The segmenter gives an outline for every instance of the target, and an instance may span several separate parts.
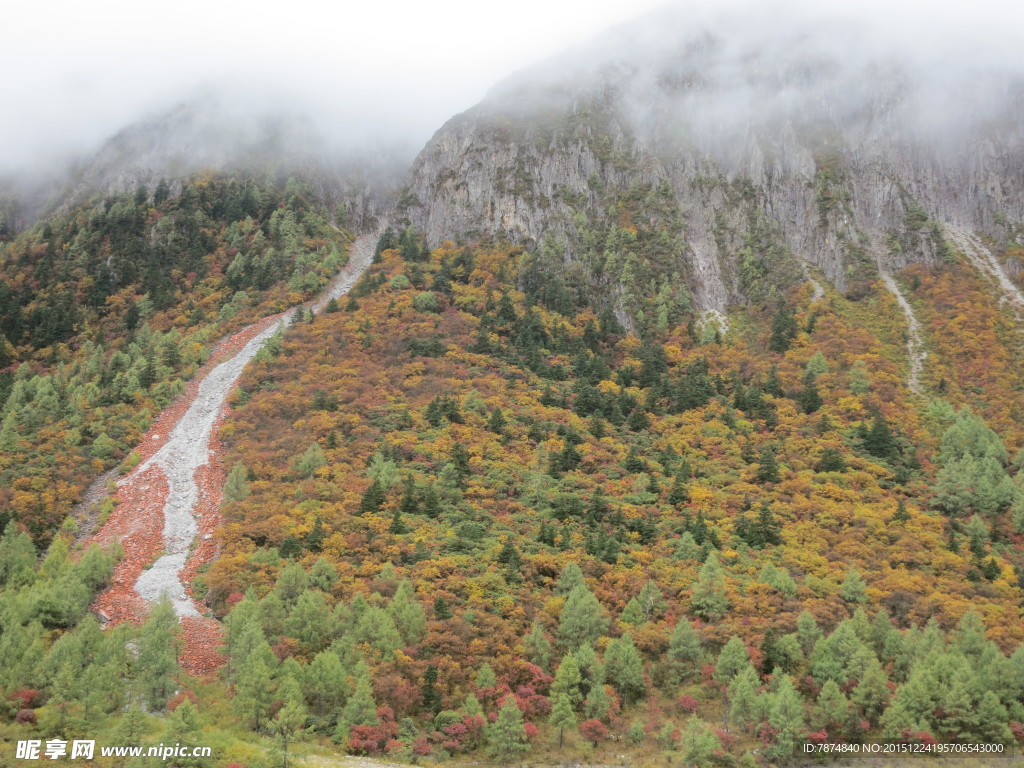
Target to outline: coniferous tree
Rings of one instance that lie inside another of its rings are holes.
[[[647,691],[644,676],[643,661],[630,634],[626,633],[620,638],[613,639],[609,644],[605,656],[605,677],[627,706],[643,697]]]
[[[763,483],[774,483],[779,482],[781,478],[779,465],[775,455],[775,449],[771,446],[766,446],[760,453],[758,460],[758,469],[756,475],[756,481]]]
[[[603,608],[587,587],[582,584],[574,588],[567,597],[560,619],[557,633],[559,646],[568,650],[574,650],[584,643],[593,644],[607,632],[608,620]]]
[[[877,458],[890,460],[896,457],[898,451],[897,444],[887,420],[881,412],[876,412],[870,429],[863,440],[863,447],[869,454]]]
[[[201,742],[201,724],[198,711],[189,699],[185,699],[169,716],[167,722],[167,729],[162,738],[163,742],[171,744],[195,745]],[[212,764],[212,758],[192,755],[191,753],[186,756],[175,756],[175,764],[184,768],[206,768]]]
[[[699,636],[688,619],[680,618],[677,622],[670,638],[667,651],[668,679],[672,682],[677,684],[695,675],[699,669],[703,654]]]
[[[711,620],[722,616],[728,608],[729,604],[725,591],[725,575],[715,551],[712,551],[699,572],[698,579],[693,588],[691,602],[694,612],[700,617]]]
[[[746,646],[738,636],[734,634],[722,649],[719,655],[715,668],[714,679],[723,684],[728,685],[741,670],[750,664],[750,656]]]
[[[813,719],[818,727],[826,729],[831,737],[841,737],[848,726],[851,714],[850,703],[834,680],[827,680],[821,688],[813,714]]]
[[[550,717],[548,722],[551,727],[558,729],[559,739],[559,750],[563,747],[565,730],[574,728],[577,723],[576,715],[568,696],[563,693],[557,693],[553,695],[553,703]]]
[[[758,689],[760,681],[752,665],[748,663],[732,680],[729,684],[727,690],[729,720],[734,724],[738,724],[746,730],[755,722],[758,710]]]
[[[562,660],[557,669],[551,691],[553,696],[565,695],[573,707],[579,706],[584,699],[580,688],[582,681],[582,677],[577,663],[574,654],[568,653]]]
[[[150,709],[162,709],[175,687],[175,678],[178,672],[178,657],[181,641],[181,631],[173,606],[165,597],[155,605],[149,617],[143,626],[138,641],[139,683]]]
[[[851,567],[847,572],[846,576],[840,589],[840,597],[848,603],[861,603],[867,601],[866,584],[858,571]]]
[[[552,646],[539,623],[534,622],[530,632],[524,639],[524,648],[530,661],[546,672],[550,671]]]
[[[805,730],[803,701],[799,693],[794,687],[788,676],[783,675],[779,681],[777,689],[772,698],[768,720],[775,732],[775,743],[769,751],[772,756],[787,760],[796,753]]]
[[[508,762],[529,750],[529,744],[526,738],[523,715],[514,698],[507,695],[499,711],[497,719],[489,725],[486,732],[488,751],[491,757],[503,762]]]

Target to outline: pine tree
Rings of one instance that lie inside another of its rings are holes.
[[[866,584],[856,569],[850,567],[840,588],[840,597],[845,601],[849,603],[864,603],[867,599]]]
[[[903,498],[899,499],[897,509],[893,517],[893,523],[900,525],[904,525],[911,520],[911,518],[905,502]]]
[[[720,752],[722,748],[720,741],[713,731],[701,720],[694,713],[689,719],[680,739],[680,748],[684,762],[694,766],[701,766],[708,765],[716,752]]]
[[[496,406],[492,412],[488,422],[488,428],[493,432],[497,434],[503,434],[507,422],[500,406]]]
[[[376,713],[377,706],[373,698],[369,670],[364,664],[360,664],[361,668],[357,672],[355,689],[345,706],[342,715],[342,720],[350,726],[367,725],[379,725],[379,719]]]
[[[443,621],[452,618],[452,614],[447,602],[443,597],[438,597],[435,601],[433,607],[433,611],[436,619]]]
[[[343,666],[337,654],[330,649],[317,654],[306,668],[306,676],[305,690],[315,714],[319,717],[328,717],[339,712],[349,692],[349,688]]]
[[[190,700],[186,699],[169,715],[167,722],[167,729],[162,738],[163,743],[173,744],[194,745],[201,743],[201,724],[198,712]],[[190,755],[175,757],[175,765],[181,768],[205,768],[213,764],[211,758]]]
[[[551,691],[553,696],[564,695],[573,707],[579,706],[584,699],[580,688],[582,677],[574,655],[570,652],[562,660],[557,669]]]
[[[563,747],[565,730],[574,728],[578,722],[572,705],[567,695],[563,693],[557,693],[554,697],[551,714],[548,721],[550,726],[558,729],[559,739],[559,750]]]
[[[546,672],[550,670],[552,646],[539,623],[534,622],[530,632],[524,639],[524,649],[529,660]]]
[[[643,661],[630,634],[626,633],[620,638],[615,639],[610,642],[605,654],[605,672],[606,678],[627,706],[643,697],[647,691],[644,679]]]
[[[871,455],[883,459],[892,459],[896,457],[898,452],[897,444],[887,421],[881,412],[876,412],[871,427],[863,441],[863,448]]]
[[[235,694],[231,704],[237,714],[249,728],[259,731],[269,718],[272,708],[274,696],[274,671],[263,654],[254,654],[245,659],[241,665],[235,683]]]
[[[772,699],[768,720],[775,732],[775,743],[769,751],[771,755],[786,760],[795,754],[805,730],[803,701],[788,676],[783,675],[778,683],[778,687]]]
[[[831,447],[824,448],[816,466],[816,471],[821,472],[844,472],[847,467],[846,462],[838,448]]]
[[[733,635],[720,652],[715,668],[714,679],[720,683],[728,685],[740,671],[751,663],[749,653],[746,646],[738,636]]]
[[[388,613],[391,617],[406,643],[413,644],[421,642],[426,633],[426,616],[423,607],[415,597],[412,585],[404,580],[399,586],[387,609]]]
[[[849,724],[851,714],[850,703],[834,680],[827,680],[822,687],[817,699],[817,704],[814,710],[814,720],[817,726],[826,729],[831,737],[842,737]]]
[[[695,614],[710,621],[723,616],[730,605],[725,593],[725,575],[716,553],[712,550],[699,572],[698,579],[693,588],[691,602]]]
[[[563,568],[556,585],[554,591],[556,595],[567,595],[573,591],[577,586],[585,585],[585,580],[584,575],[578,564],[574,561],[569,560]]]
[[[699,670],[703,655],[699,636],[688,619],[680,618],[676,624],[670,639],[667,652],[668,678],[671,682],[677,684],[692,676]]]
[[[386,496],[383,489],[378,481],[374,480],[362,497],[359,508],[359,514],[372,513],[378,512],[386,501]]]
[[[876,658],[872,657],[863,673],[859,677],[859,682],[852,692],[851,698],[862,716],[874,726],[890,698],[887,675],[881,665]]]
[[[756,475],[756,480],[761,483],[776,483],[780,481],[781,477],[778,463],[775,454],[775,449],[771,446],[766,446],[761,450],[758,460],[758,469]]]
[[[175,687],[175,680],[178,670],[178,658],[181,642],[181,631],[173,606],[165,596],[156,604],[141,631],[138,642],[139,656],[138,654],[139,684],[151,710],[162,709]]]
[[[502,762],[509,762],[529,750],[522,713],[513,697],[507,696],[504,700],[495,722],[488,726],[486,733],[488,752],[491,757]]]
[[[730,720],[746,729],[755,721],[758,709],[758,690],[760,681],[752,665],[747,663],[728,685],[727,694],[729,706],[728,712]]]
[[[593,644],[608,631],[608,620],[603,608],[587,587],[581,584],[569,593],[562,611],[557,632],[559,646],[566,650],[574,650],[584,643]]]
[[[797,637],[804,654],[809,657],[815,645],[822,636],[822,633],[813,615],[806,610],[802,610],[797,619]]]
[[[584,703],[584,713],[587,718],[601,720],[605,720],[608,716],[611,704],[611,700],[605,688],[604,684],[593,685]]]
[[[273,734],[277,737],[281,752],[281,768],[288,768],[288,747],[305,725],[307,715],[305,705],[297,691],[290,691],[284,698],[284,703],[275,716],[270,729]]]

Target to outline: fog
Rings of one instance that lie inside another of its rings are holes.
[[[331,4],[300,0],[282,4],[258,0],[185,0],[172,5],[108,1],[53,0],[49,2],[8,4],[4,11],[5,38],[0,53],[4,77],[4,120],[0,120],[0,172],[39,168],[46,161],[88,151],[133,121],[160,113],[199,94],[227,96],[226,114],[302,113],[330,144],[360,143],[421,145],[449,115],[473,105],[498,78],[658,4],[662,0],[586,0],[526,0],[499,7],[464,0],[351,2]]]
[[[626,109],[633,127],[663,148],[695,147],[722,160],[750,145],[750,137],[781,139],[789,132],[840,135],[851,144],[900,138],[920,140],[946,151],[970,132],[994,130],[1019,134],[1024,113],[1024,6],[1002,0],[985,0],[957,5],[931,2],[866,0],[825,4],[799,0],[727,0],[723,2],[677,2],[511,76],[491,90],[490,101],[503,110],[563,109],[569,99],[615,90],[617,107]]]
[[[312,0],[287,3],[185,0],[170,8],[110,0],[88,3],[60,0],[43,4],[21,3],[5,10],[5,42],[0,51],[5,79],[5,119],[0,122],[0,173],[37,174],[98,147],[105,139],[141,119],[156,120],[179,104],[217,104],[214,114],[237,127],[219,135],[211,123],[191,136],[190,152],[213,163],[226,149],[215,145],[244,140],[246,122],[264,127],[284,113],[294,151],[311,153],[358,147],[399,147],[398,154],[411,156],[447,118],[477,102],[496,83],[511,75],[494,93],[511,93],[522,82],[560,82],[662,57],[686,44],[697,50],[714,38],[713,55],[691,55],[690,64],[706,63],[707,71],[676,72],[718,86],[720,98],[686,103],[685,114],[701,116],[689,129],[713,133],[736,123],[736,115],[758,114],[761,119],[835,98],[839,89],[853,105],[858,93],[883,98],[887,89],[897,92],[910,77],[916,92],[938,94],[914,106],[919,118],[932,109],[943,112],[951,92],[996,106],[1012,96],[989,72],[1024,72],[1024,5],[1006,0],[951,3],[920,0],[844,0],[827,5],[801,0],[684,0],[666,5],[656,0],[529,0],[499,5],[457,0],[430,3],[399,1],[337,4],[333,11]],[[642,71],[630,72],[633,104],[643,123],[663,124],[667,115],[653,112],[654,97]],[[835,69],[828,92],[802,89],[792,67],[798,49],[801,67],[815,61]],[[872,65],[885,56],[904,63],[899,72]],[[656,14],[645,24],[622,24],[644,13]],[[781,73],[787,84],[782,90],[764,83],[777,83]]]

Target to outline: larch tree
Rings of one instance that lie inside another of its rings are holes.
[[[155,605],[141,630],[138,642],[138,653],[139,684],[151,710],[163,707],[176,686],[176,676],[178,672],[178,658],[181,642],[181,630],[173,606],[168,599],[163,598]]]
[[[529,749],[522,711],[517,705],[514,697],[508,695],[504,700],[495,721],[487,727],[486,736],[488,752],[492,758],[504,763],[514,760]]]

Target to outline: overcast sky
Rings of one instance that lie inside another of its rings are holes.
[[[0,166],[28,160],[38,153],[98,141],[145,111],[165,107],[201,83],[228,83],[252,96],[261,92],[312,102],[333,121],[350,120],[422,142],[447,118],[477,102],[495,81],[535,61],[660,4],[665,0],[520,0],[512,3],[489,3],[472,0],[344,0],[332,3],[313,0],[185,0],[161,4],[124,0],[43,0],[8,3],[1,14],[4,30],[0,50],[5,119],[0,120]]]
[[[291,99],[313,106],[326,125],[353,124],[376,135],[402,137],[419,145],[451,115],[472,105],[497,81],[530,64],[590,38],[612,26],[665,4],[665,0],[524,0],[494,4],[475,0],[342,0],[331,3],[314,0],[181,0],[172,5],[123,0],[43,0],[7,3],[1,15],[0,70],[4,73],[3,118],[0,122],[0,169],[29,165],[46,153],[86,149],[142,114],[168,107],[202,84],[229,84],[246,98],[279,103]],[[1024,50],[1024,17],[1019,0],[836,0],[827,8],[872,17],[880,30],[891,30],[895,46],[905,41],[938,49],[959,36],[965,50],[984,56]],[[676,0],[695,7],[694,19],[725,4],[771,2],[785,9],[824,6],[807,0]]]

